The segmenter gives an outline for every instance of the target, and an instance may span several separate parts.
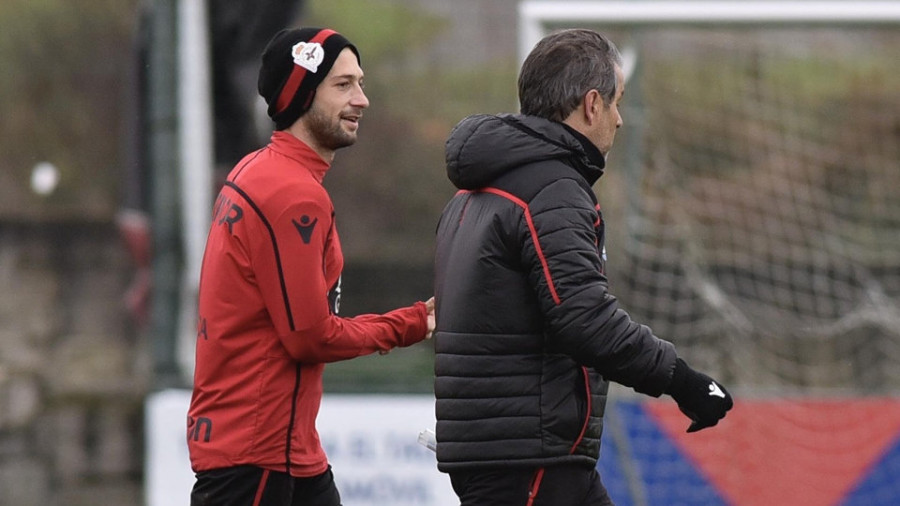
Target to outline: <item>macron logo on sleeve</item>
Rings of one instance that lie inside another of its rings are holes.
[[[317,223],[318,219],[312,219],[307,215],[303,215],[299,222],[292,219],[292,222],[296,228],[305,244],[309,244],[312,236],[313,231]]]
[[[715,382],[711,382],[709,386],[710,393],[708,394],[711,396],[716,396],[724,399],[725,398],[725,394],[724,393],[721,389]]]

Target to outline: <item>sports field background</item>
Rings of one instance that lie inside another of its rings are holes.
[[[737,407],[716,429],[686,436],[683,417],[669,400],[650,400],[616,387],[611,396],[600,469],[618,505],[697,504],[886,505],[900,503],[900,334],[900,67],[897,25],[597,27],[619,42],[629,66],[624,122],[604,176],[595,188],[607,223],[610,287],[631,315],[671,341],[692,364],[720,379],[737,398]],[[179,330],[184,254],[176,147],[174,142],[179,113],[171,93],[148,97],[150,83],[175,87],[168,71],[175,39],[176,0],[129,1],[6,0],[0,3],[0,179],[0,383],[0,505],[142,504],[152,453],[148,399],[171,388],[183,391],[189,386],[190,339]],[[443,144],[452,125],[470,113],[514,111],[518,54],[517,0],[308,0],[295,22],[334,26],[360,47],[370,101],[357,146],[340,153],[326,183],[334,199],[346,260],[342,309],[348,315],[386,310],[430,296],[432,240],[439,210],[454,191],[443,175]],[[219,178],[241,154],[264,142],[268,125],[253,111],[255,81],[248,27],[267,2],[208,1],[217,27],[243,26],[211,38],[233,96],[218,88],[214,174]],[[430,396],[432,351],[428,344],[327,367],[324,386],[332,395]],[[412,427],[398,436],[398,448],[422,459]],[[389,489],[347,485],[363,501]],[[393,481],[414,505],[420,489]],[[417,469],[441,478],[423,459]],[[177,415],[164,428],[180,430]],[[360,404],[361,420],[372,415]]]

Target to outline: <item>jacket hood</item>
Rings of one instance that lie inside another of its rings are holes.
[[[448,178],[459,189],[477,189],[488,185],[498,177],[525,164],[554,159],[561,160],[575,168],[592,186],[602,174],[605,163],[603,156],[585,137],[563,124],[538,117],[512,114],[490,115],[472,115],[462,120],[451,132],[446,145],[446,162]]]

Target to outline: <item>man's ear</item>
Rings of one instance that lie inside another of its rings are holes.
[[[592,125],[598,120],[603,108],[603,100],[598,90],[594,89],[588,91],[583,98],[584,118],[588,125]]]

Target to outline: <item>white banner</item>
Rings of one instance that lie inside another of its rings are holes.
[[[429,395],[326,395],[323,400],[317,424],[322,442],[331,464],[344,506],[450,506],[459,504],[446,475],[436,470],[435,454],[416,442],[419,431],[434,428],[434,398]],[[191,392],[184,390],[168,390],[151,395],[147,401],[146,506],[187,506],[194,477],[190,469],[186,440],[186,415]]]

